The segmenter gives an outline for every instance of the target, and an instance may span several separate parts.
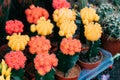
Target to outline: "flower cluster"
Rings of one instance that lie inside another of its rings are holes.
[[[62,36],[66,36],[68,38],[73,36],[74,35],[77,28],[77,26],[74,21],[66,21],[68,22],[63,22],[60,26],[59,35]]]
[[[39,54],[44,54],[49,52],[47,51],[49,51],[51,47],[50,42],[49,40],[44,37],[46,36],[34,36],[36,37],[32,37],[28,44],[29,46],[29,50],[31,54],[36,54],[34,53]]]
[[[23,32],[23,28],[24,26],[22,22],[18,20],[10,20],[6,22],[6,24],[5,29],[8,34],[16,33],[20,33]]]
[[[51,68],[57,66],[58,60],[55,55],[56,54],[50,54],[52,55],[48,54],[40,54],[36,55],[36,57],[34,59],[35,68],[38,72],[39,74],[43,76],[51,70]]]
[[[69,55],[67,54],[72,55],[73,55],[77,52],[80,52],[81,50],[81,46],[82,46],[80,41],[76,39],[70,38],[63,38],[61,44],[60,45],[60,49],[63,53],[64,54]]]
[[[96,14],[96,10],[95,9],[90,7],[91,8],[84,7],[86,8],[83,8],[80,12],[80,13],[82,20],[83,24],[85,24],[85,25],[89,23],[94,21],[98,21],[100,17]]]
[[[66,36],[67,38],[72,37],[75,32],[77,28],[76,24],[74,22],[76,18],[76,14],[75,11],[72,10],[67,8],[62,8],[58,10],[58,9],[55,10],[53,14],[53,18],[55,22],[56,22],[58,27],[59,27],[60,30],[59,33],[60,36]]]
[[[29,9],[26,9],[25,12],[27,19],[28,22],[31,23],[35,23],[36,24],[38,19],[41,17],[45,17],[47,20],[49,16],[49,14],[46,9],[43,8],[38,6],[36,7],[32,4]]]
[[[70,3],[65,0],[53,0],[53,1],[52,5],[54,9],[55,9],[68,8],[72,7],[71,6]]]
[[[11,51],[5,55],[5,61],[8,66],[17,70],[21,68],[24,68],[26,60],[27,60],[23,53],[24,52],[18,51]]]
[[[91,41],[96,41],[100,38],[102,33],[102,29],[101,25],[97,23],[92,22],[84,26],[85,28],[85,32],[84,33],[87,39]]]
[[[48,35],[52,33],[53,25],[48,18],[48,20],[45,19],[45,17],[41,17],[37,22],[36,26],[35,24],[32,24],[31,27],[31,31],[33,32],[37,31],[38,34],[43,36]]]
[[[12,36],[7,36],[8,41],[9,39],[8,46],[13,50],[24,50],[26,45],[27,45],[27,44],[29,40],[29,36],[28,35],[24,35],[13,33],[15,34],[10,35]]]
[[[76,19],[76,15],[75,11],[67,8],[62,8],[60,9],[56,9],[53,14],[53,18],[55,22],[56,22],[58,27],[60,27],[60,26],[63,22],[70,21],[75,21]]]

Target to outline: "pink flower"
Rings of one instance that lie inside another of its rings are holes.
[[[51,70],[53,66],[54,67],[57,66],[58,62],[58,59],[57,59],[55,54],[51,54],[51,55],[47,53],[48,54],[38,54],[35,58],[34,60],[35,68],[38,72],[39,74],[43,76]]]
[[[69,55],[67,54],[72,55],[73,55],[77,52],[80,52],[81,50],[81,42],[79,40],[71,38],[64,38],[61,43],[60,45],[60,49],[63,53],[64,54]]]
[[[23,28],[24,26],[22,22],[18,20],[10,20],[6,22],[6,24],[5,29],[8,34],[16,33],[20,33],[23,32]]]
[[[24,52],[18,51],[11,51],[5,55],[5,61],[8,66],[17,70],[21,68],[24,68],[26,60],[26,58],[23,53]]]
[[[53,0],[53,3],[52,4],[54,9],[66,8],[70,8],[70,6],[71,8],[70,3],[65,0]]]

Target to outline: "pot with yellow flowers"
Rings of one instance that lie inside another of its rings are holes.
[[[88,7],[90,8],[84,7],[86,8],[81,9],[80,14],[83,25],[84,26],[80,28],[83,28],[84,32],[84,34],[83,32],[86,41],[85,42],[87,43],[85,43],[87,46],[86,50],[85,47],[81,52],[80,56],[79,61],[78,60],[80,66],[83,68],[88,69],[92,69],[96,67],[101,63],[103,56],[101,52],[99,51],[100,43],[100,38],[102,33],[102,29],[100,24],[96,22],[99,20],[99,16],[96,14],[96,10],[94,8]]]

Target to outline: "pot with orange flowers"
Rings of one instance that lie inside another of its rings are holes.
[[[76,64],[76,63],[79,58],[79,53],[81,50],[81,42],[79,40],[71,38],[63,38],[61,42],[60,43],[60,51],[59,49],[57,53],[56,54],[56,55],[58,59],[58,65],[56,69],[56,80],[78,80],[79,75],[81,70],[79,66],[77,65]]]
[[[82,68],[88,69],[92,69],[98,66],[101,62],[103,58],[103,54],[99,51],[100,43],[100,38],[102,33],[102,29],[100,24],[96,22],[99,20],[99,17],[96,13],[95,9],[90,7],[91,8],[84,7],[86,8],[81,9],[80,14],[83,26],[80,28],[83,28],[84,32],[83,30],[84,33],[83,33],[86,43],[85,43],[88,47],[83,49],[81,52],[80,57],[78,63]]]

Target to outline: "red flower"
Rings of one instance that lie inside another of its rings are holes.
[[[8,66],[17,70],[21,68],[25,68],[24,67],[26,61],[26,58],[23,53],[24,52],[18,51],[11,51],[5,55],[5,61]]]
[[[68,55],[66,54],[73,55],[77,52],[80,52],[81,50],[81,42],[79,40],[70,38],[64,38],[61,43],[60,45],[60,49],[63,53],[64,54],[65,54]]]
[[[39,54],[43,54],[48,53],[48,52],[50,49],[51,48],[50,41],[43,36],[39,37],[41,36],[35,36],[37,37],[32,37],[28,44],[29,46],[29,50],[32,54],[36,54],[34,53]]]
[[[41,17],[45,17],[47,20],[49,16],[49,14],[46,9],[43,8],[38,6],[36,7],[32,4],[29,9],[27,9],[26,8],[25,13],[27,17],[27,21],[30,23],[32,23],[36,24],[38,19]]]
[[[66,8],[70,8],[70,6],[71,8],[70,3],[65,0],[53,0],[53,3],[52,4],[54,9]]]
[[[23,32],[23,28],[24,26],[22,22],[18,20],[10,20],[6,22],[6,24],[5,28],[7,33],[10,34],[15,33],[19,33]]]
[[[57,66],[58,62],[58,60],[55,55],[56,54],[51,54],[51,55],[47,53],[48,54],[38,54],[35,58],[34,60],[35,68],[38,72],[39,74],[43,76],[51,70],[51,68]]]

